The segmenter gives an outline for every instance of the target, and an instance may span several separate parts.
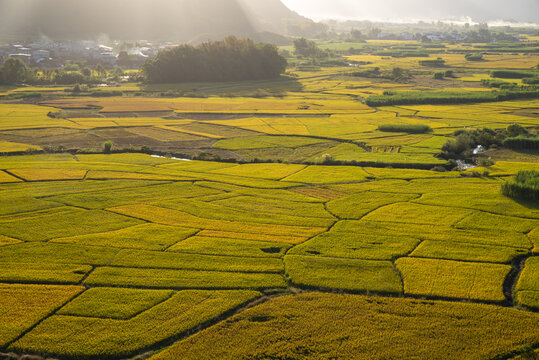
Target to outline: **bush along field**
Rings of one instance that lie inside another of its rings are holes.
[[[88,81],[76,84],[31,83],[45,75],[37,72],[23,83],[0,89],[0,359],[29,354],[64,360],[139,359],[419,359],[525,359],[539,349],[539,256],[538,154],[537,44],[488,43],[468,45],[368,40],[358,43],[297,41],[305,55],[230,38],[220,45],[245,49],[241,62],[250,65],[252,56],[262,63],[271,54],[273,67],[266,74],[256,66],[236,68],[235,76],[209,79],[204,69],[167,80],[159,69],[173,70],[176,56],[198,56],[210,65],[217,47],[185,47],[163,53],[144,68],[148,81],[127,83],[101,91]],[[84,77],[57,71],[59,81],[97,79],[96,70]]]

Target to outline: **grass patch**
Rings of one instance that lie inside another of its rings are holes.
[[[378,126],[378,130],[383,132],[402,133],[418,134],[427,133],[432,131],[431,127],[427,125],[415,124],[386,124]]]

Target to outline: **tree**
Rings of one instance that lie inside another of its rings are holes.
[[[151,83],[173,83],[207,81],[234,81],[266,79],[279,77],[286,69],[287,61],[280,55],[276,46],[271,44],[256,44],[251,40],[229,37],[221,41],[204,43],[196,47],[188,45],[183,45],[161,51],[156,58],[145,62],[141,69],[147,81]]]
[[[350,34],[351,40],[355,42],[359,42],[364,41],[364,37],[361,31],[360,30],[352,29]]]
[[[376,39],[382,32],[379,28],[373,28],[369,31],[368,36],[368,37],[372,39]]]
[[[308,58],[317,58],[321,56],[322,52],[318,47],[314,41],[310,41],[304,38],[294,40],[295,54]]]
[[[434,72],[433,78],[437,80],[444,80],[444,73],[442,72],[436,72],[435,74]]]
[[[10,85],[18,84],[23,82],[27,79],[29,70],[26,65],[21,59],[15,58],[8,58],[0,68],[0,79],[3,84]]]
[[[82,74],[86,77],[90,77],[92,75],[92,71],[88,67],[84,67],[81,72],[82,72]]]
[[[101,63],[96,66],[96,70],[100,76],[106,76],[107,72],[104,66]]]
[[[111,141],[106,141],[103,145],[103,152],[106,154],[110,154],[112,150],[113,144]]]

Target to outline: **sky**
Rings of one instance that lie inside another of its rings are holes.
[[[523,22],[539,23],[539,0],[282,0],[288,7],[305,16],[318,20],[335,18],[342,19],[350,18],[354,19],[397,20],[420,20],[457,19],[469,17],[476,21],[499,20],[512,20]]]

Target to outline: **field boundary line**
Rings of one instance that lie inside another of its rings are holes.
[[[25,336],[46,320],[55,315],[62,308],[87,290],[85,289],[76,294],[70,297],[70,298],[54,309],[40,320],[30,327],[25,330],[13,340],[5,344],[4,348],[7,349],[16,342],[23,338]],[[71,285],[73,286],[80,287],[80,285]],[[43,285],[42,283],[37,285]]]

